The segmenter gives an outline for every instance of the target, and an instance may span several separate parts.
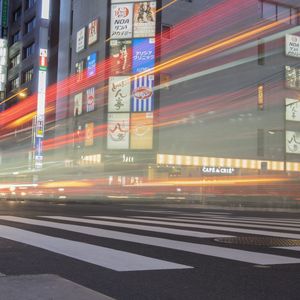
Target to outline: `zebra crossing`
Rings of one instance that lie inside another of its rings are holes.
[[[34,218],[0,215],[0,238],[32,246],[104,268],[119,272],[138,271],[171,270],[180,270],[197,268],[194,264],[178,262],[175,258],[153,257],[137,251],[130,251],[121,247],[115,250],[114,246],[101,245],[102,239],[140,246],[155,249],[166,249],[204,257],[208,257],[257,265],[273,265],[300,264],[300,246],[282,247],[263,247],[256,249],[237,246],[233,247],[218,243],[214,239],[239,236],[260,236],[300,240],[300,224],[296,219],[288,218],[283,219],[233,216],[228,213],[219,213],[205,212],[189,214],[177,211],[154,211],[150,212],[135,210],[135,215],[119,216],[95,215],[79,216],[38,216]],[[57,230],[51,236],[35,230],[44,228]],[[71,233],[73,238],[63,238],[54,234],[58,232]],[[83,236],[94,237],[95,243],[85,242]],[[74,240],[74,234],[78,236],[78,240]]]

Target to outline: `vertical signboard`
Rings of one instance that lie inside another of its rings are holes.
[[[109,113],[108,116],[108,134],[107,145],[108,149],[128,149],[129,147],[129,122],[130,114],[128,113]]]
[[[111,40],[110,43],[110,50],[111,70],[111,74],[114,75],[121,75],[126,74],[131,72],[132,64],[132,41],[130,40]]]
[[[98,19],[96,19],[89,23],[88,28],[88,44],[89,46],[97,42],[98,38],[98,29],[99,23]]]
[[[95,108],[95,87],[91,87],[93,88],[89,88],[86,92],[86,112],[90,112],[94,110]]]
[[[109,112],[129,112],[130,110],[130,96],[131,91],[130,82],[130,77],[128,76],[120,76],[116,77],[111,77],[109,78],[108,109]]]
[[[81,29],[77,32],[76,41],[76,51],[77,53],[85,49],[85,27]]]
[[[286,115],[286,121],[291,121],[300,122],[300,100],[299,100],[287,98],[285,99]]]
[[[155,36],[156,22],[156,4],[155,0],[150,2],[139,2],[134,4],[134,36],[135,38],[140,37],[151,37]]]
[[[291,35],[287,34],[286,37],[286,43],[285,50],[286,56],[294,57],[299,58],[300,58],[300,37],[295,35]]]
[[[79,93],[75,95],[74,96],[74,116],[78,116],[82,114],[83,96],[82,92],[80,93]]]
[[[4,92],[6,87],[7,77],[7,61],[8,55],[7,40],[5,39],[0,39],[0,92]]]
[[[153,38],[142,38],[140,39],[134,39],[133,42],[133,65],[132,69],[134,74],[138,73],[154,68],[155,62],[155,39]]]
[[[82,61],[77,62],[75,66],[76,81],[79,82],[83,79],[84,64],[84,60],[80,60]]]
[[[85,124],[85,146],[93,146],[94,142],[94,123],[93,122]]]
[[[111,38],[114,39],[122,39],[131,38],[133,29],[132,27],[133,15],[133,4],[131,3],[127,3],[125,4],[116,4],[112,5],[111,10]]]
[[[290,154],[300,154],[300,131],[296,132],[297,131],[286,131],[286,152]]]
[[[148,75],[146,76],[135,76],[132,83],[132,112],[150,112],[154,110],[154,75]]]
[[[95,75],[96,73],[96,66],[97,56],[96,52],[94,52],[90,54],[87,58],[87,77],[90,77]]]

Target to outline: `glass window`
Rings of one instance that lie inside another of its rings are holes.
[[[20,64],[20,53],[18,53],[18,54],[11,58],[10,63],[10,67],[13,68]]]
[[[24,58],[26,58],[30,56],[34,53],[35,44],[33,43],[28,46],[24,48]]]
[[[264,2],[262,4],[262,17],[265,19],[272,21],[276,21],[276,4]]]
[[[21,16],[21,7],[20,7],[14,11],[13,14],[13,20],[14,22],[18,22],[20,20]]]
[[[26,0],[26,9],[28,9],[32,7],[33,7],[36,2],[36,0]]]
[[[12,44],[13,44],[19,41],[20,39],[20,31],[17,31],[16,33],[12,35]]]
[[[277,20],[283,20],[284,22],[285,23],[290,24],[290,11],[291,9],[287,7],[282,6],[278,6],[277,9]]]
[[[28,22],[25,24],[25,33],[27,33],[32,32],[34,28],[36,23],[36,19],[34,18],[32,19]]]
[[[11,82],[10,87],[11,85],[11,90],[12,90],[16,89],[20,87],[20,82],[19,77],[17,77],[11,80]]]
[[[24,72],[23,77],[23,81],[24,83],[28,82],[32,80],[34,72],[33,74],[33,67],[31,67],[31,68]]]

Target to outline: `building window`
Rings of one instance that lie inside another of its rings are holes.
[[[171,39],[171,33],[172,27],[171,25],[163,24],[162,25],[162,38],[167,39]]]
[[[13,14],[13,22],[19,22],[21,17],[21,13],[22,13],[21,7],[20,7],[14,11]]]
[[[26,7],[25,5],[26,9],[30,9],[31,8],[35,5],[36,1],[37,0],[26,0]]]
[[[262,11],[261,17],[264,19],[271,21],[281,21],[284,23],[292,25],[297,25],[298,23],[297,9],[291,7],[278,4],[272,2],[262,1],[261,4],[261,13]]]
[[[10,89],[13,90],[14,90],[20,87],[20,82],[19,77],[15,77],[15,78],[11,80],[10,85]]]
[[[34,73],[33,72],[34,70],[32,66],[31,68],[24,72],[23,75],[23,82],[25,83],[30,81],[33,79],[33,75]]]
[[[21,60],[20,53],[18,53],[18,54],[11,58],[10,63],[10,68],[13,68],[20,64],[20,58]]]
[[[34,53],[35,45],[33,42],[32,44],[31,44],[28,46],[24,48],[24,59],[29,57],[30,56]]]
[[[264,65],[265,61],[265,45],[263,41],[259,40],[258,43],[258,64],[260,65]]]
[[[25,33],[27,33],[32,32],[35,27],[36,21],[36,19],[34,18],[32,19],[28,22],[25,24]]]
[[[12,35],[12,45],[19,41],[20,39],[20,31],[17,31],[16,33]]]

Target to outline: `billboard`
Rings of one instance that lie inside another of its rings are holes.
[[[285,100],[286,114],[286,120],[289,121],[296,121],[300,122],[300,101],[295,99],[286,98]]]
[[[88,45],[92,45],[93,43],[97,42],[98,38],[98,31],[99,21],[100,20],[96,19],[89,23],[88,28]]]
[[[286,153],[295,154],[300,154],[300,130],[299,132],[293,131],[286,131]]]
[[[111,40],[110,43],[110,48],[111,74],[114,75],[122,75],[128,73],[130,73],[132,68],[132,41],[130,40]]]
[[[133,15],[133,5],[132,3],[129,3],[125,4],[115,4],[111,6],[111,38],[114,39],[122,39],[131,38],[132,36],[132,31],[133,23],[132,25]]]
[[[87,89],[86,94],[86,111],[89,112],[93,111],[95,108],[95,87],[94,87]]]
[[[130,148],[134,150],[148,150],[152,149],[153,145],[153,113],[134,113],[132,114],[131,115],[131,135]]]
[[[94,123],[93,122],[85,124],[85,146],[92,146],[94,143]]]
[[[138,73],[154,68],[155,62],[155,39],[153,38],[142,38],[140,39],[134,39],[133,42],[133,65],[132,69],[134,74]]]
[[[130,109],[134,112],[150,112],[154,110],[154,75],[149,75],[147,76],[135,76],[132,83],[132,109]]]
[[[130,110],[130,99],[131,89],[130,76],[115,76],[109,78],[109,82],[108,103],[108,112],[129,112]]]
[[[84,64],[84,60],[80,60],[82,61],[77,62],[75,66],[76,81],[79,82],[83,79]]]
[[[153,2],[143,2],[135,3],[134,6],[134,37],[154,37],[155,35],[156,19],[156,2],[152,1]]]
[[[82,114],[82,106],[83,94],[81,93],[79,93],[74,96],[74,114],[72,115],[77,116]]]
[[[293,67],[289,66],[285,66],[285,83],[287,88],[296,89],[300,89],[300,69],[298,68]]]
[[[76,51],[77,53],[85,49],[85,27],[81,29],[77,32],[76,45]]]
[[[291,35],[287,34],[286,37],[286,43],[285,50],[286,56],[295,57],[300,58],[300,37],[295,35]]]
[[[96,73],[96,69],[97,53],[95,52],[91,53],[87,58],[87,77],[90,77],[95,75]]]
[[[108,131],[107,140],[107,148],[110,149],[128,149],[129,147],[129,113],[109,113],[108,116],[108,126],[107,133]]]

